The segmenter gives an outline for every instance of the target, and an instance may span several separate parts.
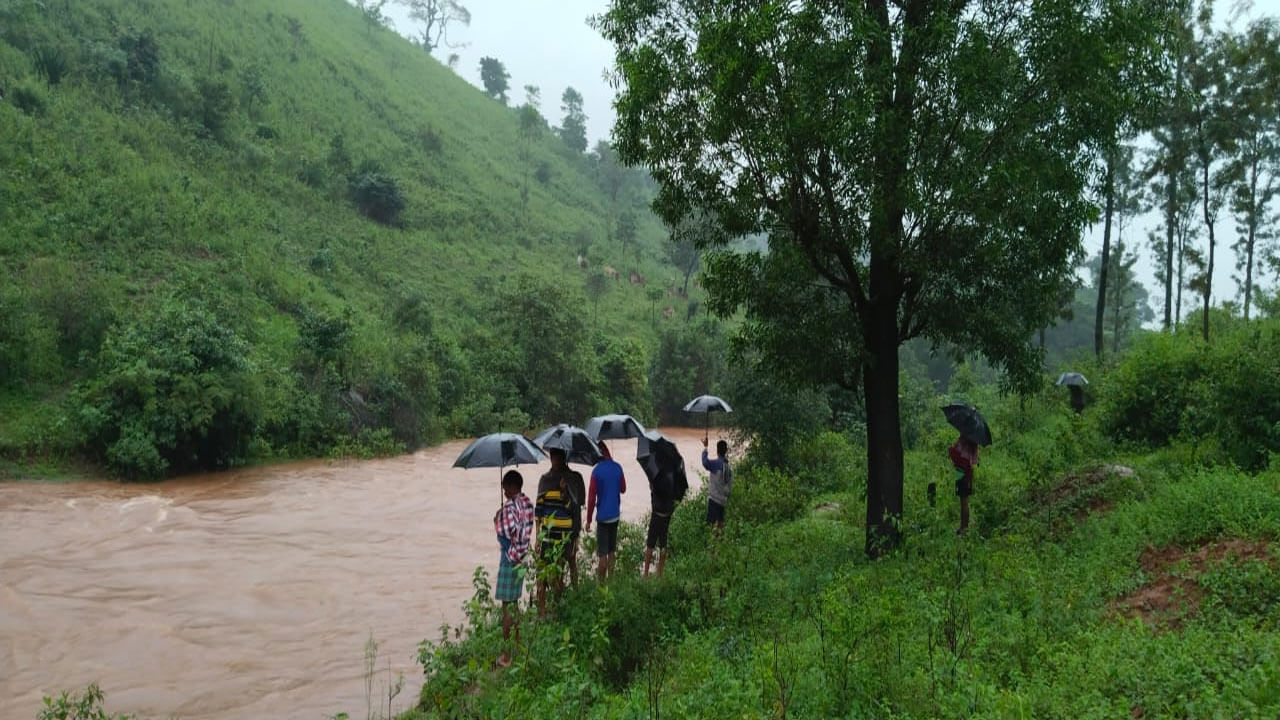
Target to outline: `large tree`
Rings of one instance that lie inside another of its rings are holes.
[[[1204,340],[1209,340],[1210,312],[1216,256],[1216,240],[1215,229],[1219,213],[1226,200],[1224,157],[1226,126],[1223,107],[1225,88],[1225,56],[1222,38],[1211,29],[1212,0],[1203,0],[1196,15],[1195,31],[1188,43],[1189,137],[1192,163],[1195,169],[1206,236],[1207,254],[1198,284],[1203,303],[1202,333]]]
[[[583,96],[572,87],[567,87],[561,96],[562,104],[561,108],[564,114],[559,133],[560,137],[568,147],[579,153],[585,152],[587,145],[586,128],[585,123],[587,118],[583,108]]]
[[[509,74],[500,60],[489,56],[481,57],[479,68],[486,95],[499,100],[505,105],[507,101],[507,92],[509,88]]]
[[[1096,286],[1098,290],[1095,312],[1095,357],[1100,361],[1103,355],[1104,341],[1105,309],[1110,298],[1114,295],[1109,283],[1110,271],[1117,266],[1111,257],[1113,220],[1116,227],[1117,253],[1122,253],[1124,224],[1128,218],[1143,211],[1143,196],[1141,180],[1134,172],[1134,146],[1123,142],[1116,142],[1103,150],[1103,170],[1100,190],[1104,204],[1104,228],[1099,270]],[[1123,287],[1120,291],[1120,298],[1124,295]]]
[[[647,165],[661,188],[654,207],[669,224],[700,210],[716,218],[728,236],[768,232],[767,253],[713,253],[708,259],[708,288],[716,311],[746,310],[745,334],[772,367],[809,381],[861,388],[867,415],[868,474],[866,552],[873,556],[897,544],[903,507],[903,450],[899,421],[899,345],[914,337],[982,353],[1017,385],[1029,386],[1039,378],[1040,356],[1028,339],[1056,314],[1061,288],[1070,281],[1083,227],[1096,212],[1085,198],[1089,156],[1118,125],[1117,78],[1132,49],[1145,46],[1150,19],[1137,16],[1149,3],[991,0],[740,1],[712,3],[701,0],[615,0],[596,25],[616,47],[618,151],[626,162]]]

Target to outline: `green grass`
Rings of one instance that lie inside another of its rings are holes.
[[[367,389],[380,377],[406,378],[402,359],[422,336],[451,348],[464,367],[481,361],[474,338],[486,330],[495,294],[521,276],[570,291],[583,318],[581,344],[605,337],[635,338],[647,369],[659,335],[644,288],[611,282],[595,313],[585,313],[584,279],[575,259],[583,246],[593,268],[635,269],[665,289],[678,274],[665,260],[665,232],[646,207],[653,190],[642,174],[631,171],[616,200],[606,192],[595,160],[568,150],[549,128],[530,148],[530,163],[520,159],[517,113],[482,94],[421,50],[388,30],[366,26],[358,10],[342,0],[221,1],[117,0],[91,3],[0,1],[0,220],[0,406],[18,410],[0,415],[0,455],[11,460],[71,453],[83,444],[71,429],[50,441],[73,385],[102,371],[93,364],[100,342],[113,328],[141,320],[175,297],[210,309],[249,344],[248,360],[276,391],[263,406],[282,417],[307,389],[288,377],[298,366],[299,323],[306,313],[348,317],[353,330],[341,388]],[[343,175],[368,165],[394,178],[407,203],[396,226],[379,225],[355,210]],[[437,407],[423,414],[419,436],[430,438],[467,431],[511,407]],[[158,44],[158,75],[151,81],[129,80],[127,42],[149,32]],[[392,316],[408,298],[425,305],[430,327],[402,328]],[[67,59],[67,75],[49,86],[37,71],[37,59],[53,50]],[[277,453],[326,452],[281,430],[263,441]],[[624,250],[612,233],[619,216],[631,210],[639,217],[637,240]],[[217,123],[206,122],[209,88],[223,83],[232,101]],[[520,198],[525,173],[542,166],[547,182],[531,179],[527,208]],[[657,306],[674,305],[681,323],[686,301],[664,297]],[[562,88],[544,88],[543,97],[555,98]],[[543,109],[555,125],[553,101]],[[632,410],[651,416],[652,403]]]
[[[526,648],[510,671],[489,670],[500,644],[491,605],[478,595],[461,640],[424,645],[428,673],[419,708],[402,717],[656,717],[679,717],[934,718],[1274,717],[1280,709],[1280,537],[1280,473],[1247,474],[1227,467],[1168,462],[1169,449],[1130,454],[1096,437],[1095,417],[1073,417],[1054,393],[1020,404],[1015,399],[987,405],[1005,440],[984,451],[974,498],[974,527],[962,538],[954,533],[958,512],[943,451],[949,435],[941,430],[907,453],[905,546],[890,557],[871,562],[862,555],[863,487],[849,457],[861,460],[858,445],[833,434],[804,440],[782,471],[740,462],[723,542],[713,546],[702,522],[704,497],[679,506],[672,527],[674,555],[661,582],[624,574],[603,591],[590,584],[570,594],[553,623],[525,619]],[[1120,600],[1151,580],[1138,561],[1145,549],[1177,545],[1189,549],[1222,538],[1259,539],[1270,555],[1256,560],[1214,562],[1200,574],[1181,568],[1205,593],[1199,608],[1178,628],[1126,617],[1116,609]],[[1062,480],[1111,462],[1131,465],[1134,476],[1103,472],[1087,482],[1063,487]],[[634,532],[623,537],[621,567],[634,567],[642,540]],[[924,489],[930,480],[941,483],[937,507],[927,505]],[[1062,443],[1069,430],[1085,449]]]

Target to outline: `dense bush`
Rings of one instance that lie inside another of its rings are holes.
[[[132,324],[115,326],[108,332],[98,356],[96,374],[77,388],[79,415],[85,438],[85,449],[125,478],[155,479],[171,472],[227,467],[243,461],[257,423],[256,390],[252,369],[246,360],[246,343],[205,308],[170,298],[153,314],[143,314]]]
[[[349,189],[352,200],[360,212],[379,223],[386,225],[395,225],[407,204],[403,194],[395,179],[385,173],[377,172],[363,172],[355,175],[349,180]]]
[[[1101,392],[1103,424],[1116,439],[1152,446],[1166,444],[1175,438],[1218,443],[1228,458],[1242,467],[1255,469],[1265,465],[1271,453],[1280,451],[1280,321],[1268,320],[1233,326],[1208,343],[1187,334],[1149,334],[1141,339],[1108,376]]]

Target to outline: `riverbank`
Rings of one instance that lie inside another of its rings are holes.
[[[409,707],[418,683],[417,646],[425,638],[436,638],[443,623],[460,624],[476,567],[491,568],[497,558],[491,520],[497,501],[498,469],[463,471],[450,466],[467,441],[461,439],[402,456],[366,461],[307,461],[283,463],[142,484],[109,481],[0,483],[0,668],[0,694],[13,717],[34,718],[42,698],[100,683],[111,712],[189,720],[236,720],[247,717],[311,720],[343,711],[362,718],[365,707],[365,646],[371,636],[379,645],[376,684],[403,676],[409,685],[394,706]],[[640,518],[648,499],[642,473],[633,464],[634,440],[613,444],[634,482],[623,509],[625,517]],[[667,429],[691,463],[700,447],[701,430]],[[548,465],[519,466],[530,484]]]
[[[956,535],[957,506],[945,453],[954,431],[932,428],[906,457],[905,544],[900,551],[873,563],[863,556],[862,449],[831,433],[793,446],[785,469],[740,462],[723,538],[716,543],[703,523],[704,497],[681,504],[672,520],[673,557],[661,582],[624,573],[602,589],[589,584],[569,594],[552,623],[526,622],[523,648],[510,671],[491,669],[501,643],[492,605],[479,598],[463,636],[429,648],[420,705],[401,719],[460,717],[591,717],[684,716],[765,717],[1271,717],[1280,711],[1280,543],[1280,466],[1253,475],[1197,458],[1193,448],[1177,445],[1138,454],[1110,445],[1089,421],[1072,415],[1055,395],[985,404],[989,420],[1003,432],[997,445],[983,451],[969,533]],[[642,541],[623,537],[622,557],[634,556]],[[939,485],[936,507],[926,499],[930,481]]]

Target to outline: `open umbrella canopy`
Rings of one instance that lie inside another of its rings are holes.
[[[970,405],[959,403],[945,405],[942,409],[948,423],[958,430],[964,437],[980,445],[987,446],[992,443],[992,436],[985,420],[977,409]]]
[[[690,412],[709,413],[714,411],[733,412],[728,403],[718,397],[710,395],[700,395],[692,400],[684,406],[683,411]]]
[[[603,454],[585,429],[563,423],[545,429],[534,437],[533,443],[546,451],[556,448],[566,451],[566,462],[577,464],[594,465],[603,459]]]
[[[513,433],[493,433],[474,440],[456,459],[453,466],[462,468],[501,467],[511,465],[539,463],[545,456],[541,451],[521,435]]]
[[[1088,385],[1088,380],[1081,373],[1075,372],[1067,372],[1061,374],[1057,380],[1055,385],[1079,386]]]
[[[678,449],[674,443],[656,430],[648,430],[638,437],[636,458],[650,481],[654,480],[663,469],[674,471],[683,461]]]
[[[634,417],[624,414],[610,414],[591,418],[586,424],[584,428],[588,434],[593,440],[638,438],[644,434],[645,429]]]

